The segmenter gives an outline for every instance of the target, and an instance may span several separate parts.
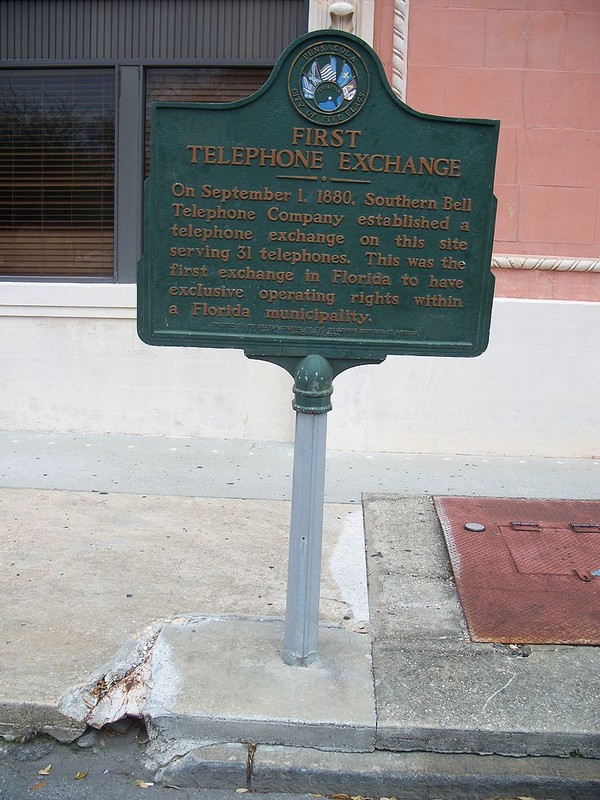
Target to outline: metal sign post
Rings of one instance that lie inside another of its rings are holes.
[[[302,360],[296,370],[293,406],[296,411],[296,429],[294,455],[291,516],[284,646],[283,660],[289,665],[307,666],[315,660],[317,653],[325,472],[327,413],[331,408],[331,401],[333,372],[330,363],[321,356],[313,355]]]

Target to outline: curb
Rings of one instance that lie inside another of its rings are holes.
[[[508,796],[532,795],[560,800],[596,800],[600,795],[600,760],[579,758],[489,756],[416,752],[400,753],[379,750],[371,753],[344,753],[306,748],[223,744],[197,748],[157,772],[155,780],[162,784],[191,788],[244,788],[257,792],[281,792],[360,795],[364,797],[389,797],[421,800],[425,797],[442,797],[446,800],[474,800],[504,794]]]

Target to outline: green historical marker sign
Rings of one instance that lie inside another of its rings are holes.
[[[241,348],[249,355],[280,361],[312,354],[335,360],[379,361],[389,354],[476,356],[487,347],[493,290],[491,260],[495,207],[492,191],[499,122],[436,117],[412,111],[393,95],[376,54],[358,38],[336,31],[322,31],[299,38],[283,53],[267,83],[253,96],[235,103],[157,103],[152,110],[150,175],[145,184],[144,254],[139,263],[139,336],[149,344]]]

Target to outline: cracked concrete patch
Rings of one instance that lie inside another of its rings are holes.
[[[149,693],[151,681],[151,658],[152,650],[163,623],[161,622],[150,626],[122,646],[114,658],[89,676],[80,684],[71,688],[60,701],[59,708],[63,714],[91,727],[98,728],[128,716],[142,718]]]
[[[239,743],[247,748],[247,770],[250,774],[256,743],[362,752],[374,749],[376,724],[370,637],[338,626],[320,627],[317,661],[307,668],[287,666],[283,661],[284,621],[271,618],[233,617],[200,617],[191,615],[158,624],[122,649],[114,660],[68,693],[61,705],[61,712],[97,729],[125,717],[144,718],[149,735],[148,765],[168,777],[170,765],[186,772],[186,760],[196,763],[192,751],[209,744]],[[239,762],[239,750],[234,748],[235,762]]]
[[[186,626],[164,626],[159,636],[152,661],[152,690],[146,707],[145,718],[151,737],[167,744],[183,739],[198,742],[252,742],[357,752],[373,750],[375,741],[375,712],[370,637],[335,626],[320,626],[317,660],[308,667],[290,667],[283,662],[284,622],[270,618],[230,618],[208,618]]]
[[[86,717],[85,721],[90,727],[98,728],[128,716],[142,718],[149,697],[151,674],[150,658],[148,657],[125,676],[110,685],[103,687],[97,703]]]

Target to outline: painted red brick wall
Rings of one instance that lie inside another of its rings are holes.
[[[494,253],[596,258],[600,255],[600,0],[410,0],[409,10],[406,102],[417,110],[442,115],[501,119],[501,126],[495,190],[499,202]],[[600,273],[555,275],[542,277],[499,276],[506,294],[521,296],[565,296],[566,286],[576,295],[571,299],[600,298]],[[391,3],[382,0],[375,45],[386,51],[384,18],[390,17]]]

